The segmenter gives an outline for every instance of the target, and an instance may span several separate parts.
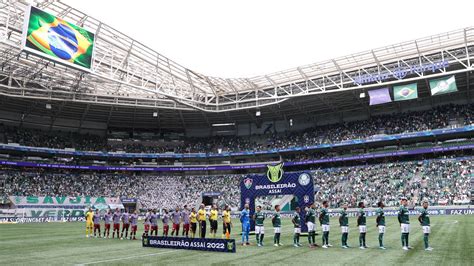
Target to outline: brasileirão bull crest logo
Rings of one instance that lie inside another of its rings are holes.
[[[283,163],[278,164],[273,166],[271,165],[267,165],[268,170],[267,171],[267,177],[271,182],[275,183],[281,180],[281,179],[283,175],[283,171],[282,166],[283,168]]]
[[[232,251],[234,247],[234,243],[232,242],[227,242],[227,247],[229,251]]]

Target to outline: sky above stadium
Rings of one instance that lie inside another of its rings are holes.
[[[61,0],[64,2],[113,27],[188,68],[205,75],[224,77],[247,77],[265,74],[346,55],[471,26],[474,1],[415,1],[411,0],[383,1],[371,1],[365,0],[353,1],[253,0],[152,0]]]

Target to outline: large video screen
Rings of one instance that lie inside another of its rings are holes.
[[[94,34],[80,27],[30,5],[25,12],[25,20],[23,32],[23,48],[24,50],[82,70],[90,71],[93,62]]]

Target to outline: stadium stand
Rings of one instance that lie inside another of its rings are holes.
[[[26,146],[56,148],[62,149],[67,148],[73,148],[77,150],[96,151],[117,151],[147,153],[175,152],[180,153],[195,153],[200,152],[205,153],[221,151],[255,151],[279,148],[301,147],[320,144],[335,143],[348,140],[369,138],[373,136],[422,131],[426,130],[471,125],[474,120],[474,104],[456,105],[451,104],[433,108],[428,111],[397,113],[389,115],[374,116],[367,120],[321,126],[306,129],[302,131],[246,137],[226,136],[217,136],[206,138],[187,138],[178,143],[174,142],[165,142],[159,145],[146,145],[139,140],[133,139],[124,143],[107,141],[107,137],[102,137],[96,135],[54,131],[48,132],[32,129],[0,125],[0,142],[7,143],[16,143]]]
[[[216,201],[222,206],[227,204],[238,209],[240,202],[240,193],[238,184],[243,175],[170,176],[150,175],[139,175],[120,173],[81,172],[77,171],[63,172],[42,170],[37,172],[30,169],[4,168],[0,172],[1,187],[0,195],[10,196],[14,195],[59,196],[81,196],[85,195],[117,197],[122,196],[138,199],[143,209],[150,208],[173,208],[177,206],[186,204],[193,206],[200,202],[202,192],[222,192]],[[324,168],[310,171],[314,177],[316,201],[329,200],[332,207],[338,207],[344,202],[348,202],[354,208],[359,200],[365,200],[368,206],[375,206],[378,201],[383,199],[388,206],[397,206],[400,195],[408,195],[414,202],[419,203],[424,199],[428,199],[432,204],[454,204],[469,203],[471,196],[470,186],[474,169],[473,157],[461,158],[456,157],[430,160],[377,164],[330,168]]]

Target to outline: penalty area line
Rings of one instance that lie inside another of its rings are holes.
[[[172,251],[167,251],[158,253],[154,253],[141,255],[132,256],[117,258],[105,260],[89,262],[77,264],[74,265],[78,266],[89,265],[103,263],[116,261],[125,260],[136,258],[147,257],[151,256],[155,256],[172,253],[179,251],[180,250],[170,250]]]

